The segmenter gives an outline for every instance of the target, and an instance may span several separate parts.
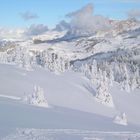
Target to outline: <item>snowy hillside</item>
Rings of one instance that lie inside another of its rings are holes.
[[[108,21],[112,26],[106,30],[95,31],[94,33],[89,32],[73,30],[68,29],[64,31],[58,31],[54,30],[46,32],[41,35],[35,35],[25,40],[1,40],[0,43],[0,123],[0,140],[15,140],[22,139],[27,140],[34,139],[45,140],[43,139],[55,140],[68,140],[66,139],[81,140],[110,140],[114,139],[119,140],[129,139],[136,140],[140,139],[140,112],[138,108],[140,104],[140,22],[135,20],[115,21]]]

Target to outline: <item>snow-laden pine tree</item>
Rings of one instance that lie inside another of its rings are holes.
[[[5,52],[0,52],[0,63],[5,63],[3,64],[7,63],[7,53]]]
[[[120,125],[128,125],[127,118],[126,114],[124,113],[120,114],[122,115],[118,115],[114,118],[113,122]]]
[[[84,65],[83,63],[80,69],[80,70],[87,78],[91,79],[91,71],[90,66],[91,68],[90,64],[85,63]]]
[[[15,50],[15,60],[14,61],[18,66],[27,70],[32,70],[31,63],[31,57],[29,52],[25,47],[24,49],[21,47],[17,47]]]
[[[97,88],[96,97],[97,101],[101,102],[101,103],[106,105],[110,107],[114,107],[114,105],[112,97],[109,91],[109,86],[108,79],[106,73],[106,71],[101,71],[100,69],[100,80],[99,84]]]
[[[18,67],[22,67],[22,49],[21,51],[22,48],[21,47],[17,47],[15,50],[15,63],[16,63]]]
[[[70,67],[70,63],[69,59],[65,56],[64,56],[61,54],[56,54],[55,52],[51,51],[47,51],[45,59],[45,67],[49,69],[51,71],[57,73],[62,73],[69,69]]]
[[[64,62],[65,60],[65,71],[70,69],[71,65],[70,67],[70,63],[69,58],[65,58]]]
[[[49,107],[48,103],[45,97],[43,89],[39,86],[34,86],[34,92],[30,95],[28,97],[28,103],[32,105],[44,107]]]
[[[126,90],[124,91],[130,92],[130,78],[128,72],[128,70],[126,64],[121,65],[123,66],[122,75],[121,89]]]
[[[113,86],[114,78],[114,73],[110,65],[109,76],[109,86]]]
[[[136,67],[136,70],[131,74],[130,79],[130,88],[132,91],[138,87],[138,80],[137,82],[138,78],[137,79],[138,75],[138,72]]]
[[[95,85],[97,85],[97,78],[98,74],[96,73],[98,73],[97,64],[96,60],[93,60],[91,67],[91,82]]]
[[[62,72],[66,71],[65,70],[65,62],[63,58],[62,57],[58,57],[60,58],[59,61],[60,67],[59,71]]]
[[[136,80],[137,88],[140,88],[140,68],[138,66],[136,67],[135,76]]]
[[[31,57],[29,51],[25,50],[23,56],[23,68],[24,68],[29,71],[32,70],[31,61]]]

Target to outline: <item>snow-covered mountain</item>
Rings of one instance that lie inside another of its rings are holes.
[[[43,138],[61,139],[62,135],[58,134],[61,128],[62,133],[68,133],[74,137],[73,139],[79,138],[80,139],[92,138],[107,139],[112,139],[117,131],[116,139],[123,139],[127,138],[134,139],[140,139],[140,134],[136,133],[132,134],[128,132],[125,136],[126,131],[139,132],[140,128],[140,113],[138,109],[139,105],[140,94],[140,22],[135,20],[116,21],[110,20],[111,27],[106,30],[99,30],[93,33],[80,30],[80,32],[76,30],[58,31],[54,30],[46,32],[41,35],[33,36],[32,38],[20,41],[4,40],[0,41],[0,109],[0,136],[2,137],[12,132],[14,133],[2,139],[2,140],[17,139],[30,139],[30,135],[39,139]],[[51,134],[48,137],[45,133],[54,128],[57,129],[53,138]],[[80,129],[92,130],[82,132]],[[13,112],[10,118],[9,116],[9,112]],[[96,131],[100,131],[100,136]],[[70,138],[67,134],[65,138]],[[110,131],[110,135],[106,133]],[[17,116],[13,114],[20,114]]]

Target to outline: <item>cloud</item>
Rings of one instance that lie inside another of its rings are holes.
[[[87,17],[92,16],[93,12],[93,8],[94,9],[92,4],[90,4],[92,3],[88,4],[79,10],[76,11],[68,14],[65,16],[70,17],[83,17],[83,16]]]
[[[36,14],[28,11],[24,13],[20,13],[21,18],[25,20],[26,21],[35,19],[39,18],[37,14]]]
[[[44,33],[49,30],[48,29],[48,28],[47,26],[42,24],[39,24],[35,25],[37,24],[32,24],[30,27],[26,28],[14,28],[16,29],[11,28],[7,28],[1,27],[0,30],[0,39],[5,39],[6,37],[6,39],[10,38],[15,39],[19,39],[23,38],[22,39],[30,37],[35,35],[39,35]]]
[[[57,24],[54,30],[60,31],[69,30],[70,28],[70,24],[64,20],[61,20],[63,21],[59,21],[61,22]]]
[[[47,30],[48,32],[48,26],[41,24],[39,24],[35,25],[37,24],[33,24],[28,28],[27,29],[24,34],[28,36],[30,36],[39,35],[45,33]]]
[[[131,18],[140,19],[140,9],[133,9],[129,11],[128,10],[127,14],[129,18]]]
[[[23,37],[24,29],[20,29],[19,27],[19,29],[17,28],[13,29],[9,28],[3,28],[5,27],[2,28],[1,26],[0,31],[0,39],[11,38],[15,39],[14,38],[18,39]]]
[[[89,3],[91,4],[88,4],[79,10],[76,11],[68,14],[67,13],[66,17],[70,18],[70,25],[72,29],[81,30],[89,32],[95,32],[95,31],[104,29],[110,27],[110,24],[109,19],[102,16],[96,15],[94,15],[94,9],[93,4]]]
[[[89,25],[93,23],[88,20],[93,18],[92,13],[93,15],[93,5],[91,4],[89,4],[79,10],[76,11],[68,14],[67,13],[66,17],[71,18],[71,26],[73,26],[73,28],[87,28],[87,26],[91,26],[92,25]]]

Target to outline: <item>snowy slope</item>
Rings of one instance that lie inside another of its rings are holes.
[[[24,94],[28,94],[32,93],[34,89],[34,85],[38,85],[44,89],[45,95],[50,105],[61,106],[79,110],[89,112],[93,112],[101,114],[105,116],[112,116],[113,109],[105,106],[98,103],[94,100],[94,96],[95,92],[89,80],[84,77],[83,75],[72,72],[68,72],[58,75],[55,74],[41,68],[37,68],[36,67],[34,71],[28,71],[20,69],[15,66],[11,65],[0,65],[1,72],[0,74],[1,80],[2,78],[1,83],[0,92],[2,95],[6,95],[18,97],[23,98]],[[7,83],[8,85],[8,89],[6,84],[2,83]],[[98,106],[95,109],[94,106]],[[103,110],[101,109],[104,108]]]
[[[52,128],[61,129],[82,129],[100,131],[138,131],[139,129],[138,124],[140,124],[140,113],[136,110],[130,110],[130,106],[127,105],[131,104],[132,105],[131,109],[137,108],[139,104],[138,98],[140,97],[138,94],[132,94],[128,96],[128,93],[123,93],[121,100],[120,99],[122,93],[118,94],[114,87],[113,90],[114,97],[115,108],[110,108],[103,105],[97,102],[94,97],[94,91],[89,80],[85,78],[80,74],[72,72],[67,72],[60,75],[57,75],[41,68],[37,68],[33,71],[27,71],[20,69],[13,65],[7,65],[1,64],[0,67],[1,71],[0,76],[2,80],[1,81],[0,93],[1,93],[0,101],[1,119],[0,118],[1,130],[1,135],[8,134],[10,130],[10,132],[15,130],[15,128],[25,128],[48,129],[54,129]],[[21,100],[25,92],[27,94],[33,92],[34,84],[39,85],[43,87],[45,95],[50,106],[50,108],[43,108],[31,106]],[[128,118],[128,126],[123,126],[113,123],[113,119],[115,115],[125,110]],[[126,103],[126,99],[130,101]]]
[[[140,129],[131,125],[128,127],[113,124],[112,119],[104,117],[99,115],[82,112],[58,107],[54,107],[50,109],[38,108],[19,103],[20,102],[5,99],[1,99],[0,102],[0,109],[2,110],[0,116],[1,114],[0,124],[4,126],[5,127],[0,127],[0,132],[2,140],[7,135],[6,139],[10,140],[19,139],[25,139],[23,140],[30,139],[49,139],[51,136],[51,139],[59,139],[57,140],[66,139],[77,139],[81,140],[85,137],[99,138],[114,137],[117,139],[124,138],[128,138],[135,137],[139,138],[139,133],[133,132]],[[9,112],[13,113],[9,115]],[[23,128],[21,129],[16,129],[18,128]]]

